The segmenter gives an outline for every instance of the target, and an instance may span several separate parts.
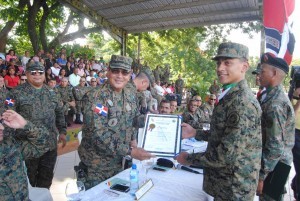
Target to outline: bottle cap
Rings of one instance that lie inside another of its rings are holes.
[[[132,169],[136,169],[137,168],[136,164],[132,164]]]

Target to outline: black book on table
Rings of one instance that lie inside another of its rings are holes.
[[[273,171],[269,173],[265,180],[264,179],[263,193],[269,196],[277,201],[280,201],[281,197],[284,192],[284,187],[287,181],[291,167],[291,166],[281,162],[278,162]]]

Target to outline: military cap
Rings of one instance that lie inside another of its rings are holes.
[[[261,69],[261,65],[262,64],[258,63],[257,68],[253,71],[252,72],[253,75],[256,75],[260,73]]]
[[[263,55],[262,53],[261,60],[261,64],[268,64],[274,67],[278,68],[282,70],[283,70],[287,75],[289,71],[289,67],[285,60],[281,58],[279,58],[270,53],[264,53]]]
[[[41,65],[43,64],[39,62],[35,62],[31,64],[26,68],[26,72],[27,71],[42,70],[43,72],[45,70],[43,65]]]
[[[222,43],[219,45],[217,55],[213,58],[211,59],[216,60],[221,57],[236,58],[243,58],[248,59],[249,57],[249,48],[244,45],[237,43],[229,42],[225,42],[227,43]]]
[[[118,55],[112,55],[111,58],[109,67],[112,69],[123,69],[129,71],[131,70],[131,67],[133,59],[129,57]]]

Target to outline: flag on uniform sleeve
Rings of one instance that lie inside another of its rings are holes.
[[[107,116],[108,110],[109,109],[101,104],[97,104],[94,110],[94,112],[103,116]]]
[[[5,105],[10,106],[14,106],[15,102],[16,101],[10,98],[6,98],[5,103]]]
[[[295,44],[295,39],[294,35],[292,31],[293,25],[293,14],[295,6],[295,0],[263,0],[263,22],[265,30],[266,51],[271,53],[277,57],[282,58],[290,65]]]

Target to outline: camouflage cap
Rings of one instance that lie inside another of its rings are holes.
[[[129,57],[118,55],[113,55],[112,54],[110,63],[109,67],[112,69],[123,69],[129,71],[131,70],[131,67],[133,59]]]
[[[236,58],[243,58],[248,59],[249,57],[249,48],[244,45],[238,43],[226,42],[219,45],[218,50],[218,51],[217,55],[213,58],[211,59],[215,60],[219,60],[217,59],[221,57]]]
[[[43,64],[39,62],[35,62],[31,64],[26,68],[26,71],[41,70],[43,70],[44,72],[45,69],[43,65],[41,65]]]
[[[252,74],[255,75],[259,74],[261,70],[261,65],[262,64],[258,63],[256,70],[252,71]]]

